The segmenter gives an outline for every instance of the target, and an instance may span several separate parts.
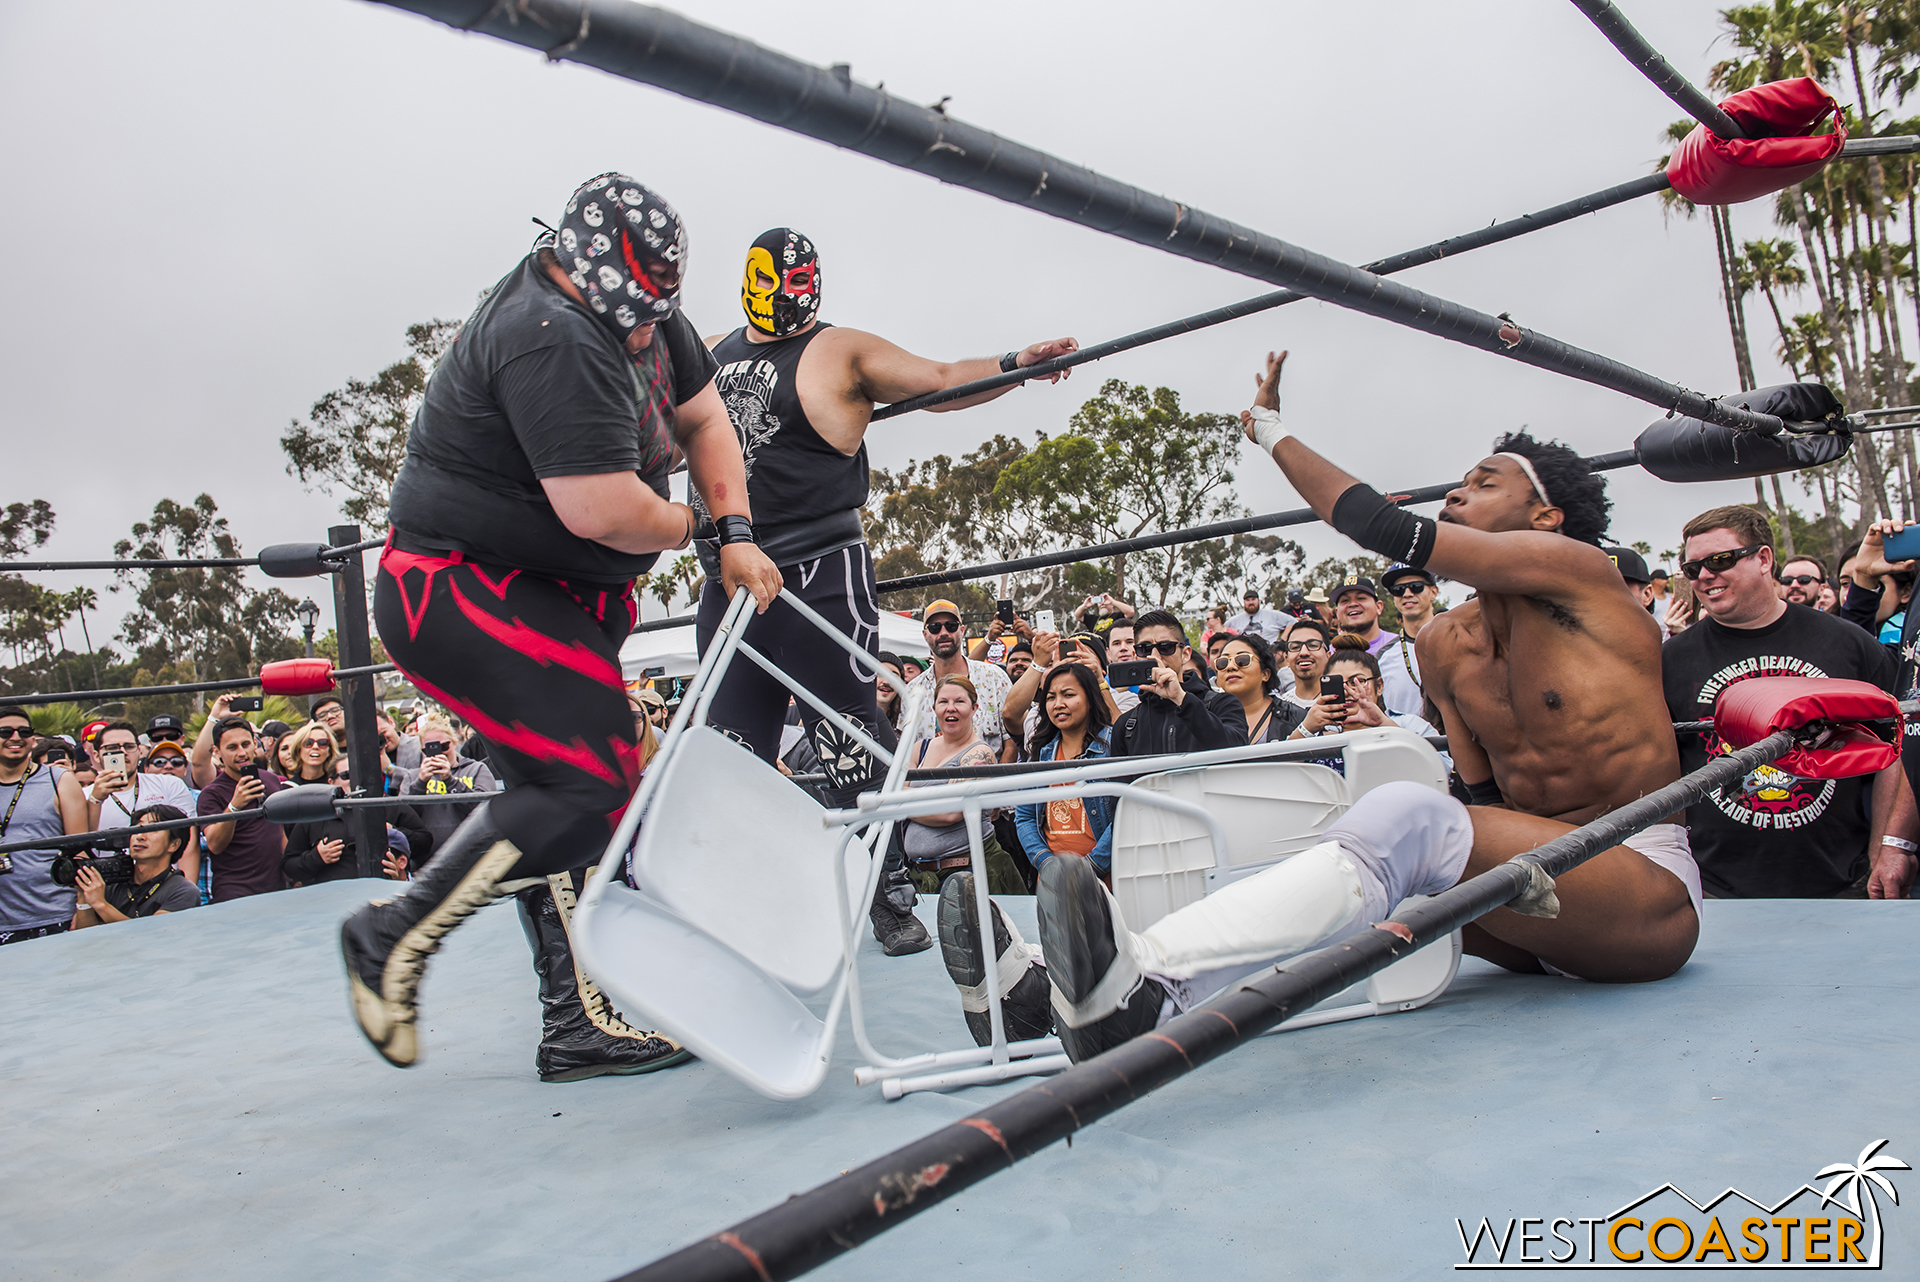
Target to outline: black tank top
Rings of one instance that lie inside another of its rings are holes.
[[[749,342],[740,329],[726,336],[711,350],[720,367],[714,380],[741,442],[757,541],[776,565],[787,565],[815,558],[862,541],[859,511],[869,496],[869,464],[865,445],[849,457],[822,438],[804,414],[797,389],[797,370],[806,347],[830,326],[821,322],[802,335],[771,342]]]

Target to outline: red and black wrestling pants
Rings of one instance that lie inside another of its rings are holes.
[[[598,861],[640,778],[636,734],[617,654],[638,616],[631,584],[616,588],[575,583],[416,548],[396,529],[381,557],[374,595],[374,622],[389,656],[422,692],[464,719],[486,739],[489,766],[509,787],[489,805],[490,818],[525,856],[511,874],[520,877],[560,873]]]

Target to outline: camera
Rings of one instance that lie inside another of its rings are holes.
[[[118,854],[107,856],[90,857],[63,852],[55,856],[51,869],[52,880],[60,886],[74,887],[78,868],[87,867],[97,872],[107,885],[130,884],[135,880],[134,862],[131,854]]]

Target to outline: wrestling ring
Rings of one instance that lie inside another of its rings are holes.
[[[980,810],[1068,792],[1116,797],[1115,895],[1141,924],[1300,849],[1359,796],[1386,781],[1446,787],[1433,746],[1397,729],[1159,759],[984,770],[910,791],[904,752],[857,810],[830,812],[704,724],[709,695],[732,663],[758,663],[837,719],[744,642],[745,592],[735,599],[577,913],[580,962],[624,1007],[679,1035],[703,1062],[638,1083],[603,1078],[557,1094],[524,1072],[533,1008],[506,912],[486,913],[452,939],[425,997],[432,1060],[408,1074],[375,1062],[340,1011],[331,932],[372,888],[340,882],[10,948],[0,955],[10,1123],[19,1208],[5,1276],[770,1278],[1021,1273],[1062,1277],[1429,1276],[1446,1267],[1548,1268],[1550,1262],[1478,1235],[1528,1219],[1616,1225],[1640,1198],[1744,1188],[1777,1212],[1823,1163],[1915,1129],[1911,1092],[1863,1092],[1863,1083],[1920,1050],[1904,1010],[1920,954],[1906,904],[1711,900],[1693,960],[1672,980],[1623,988],[1507,974],[1459,953],[1459,928],[1497,906],[1550,898],[1552,877],[1765,763],[1827,778],[1887,764],[1885,724],[1913,711],[1836,682],[1746,682],[1728,691],[1714,726],[1737,750],[1661,791],[1435,897],[1404,902],[1384,929],[1287,961],[1131,1043],[1070,1068],[1055,1039],[1009,1044],[991,984],[991,1045],[943,1050],[955,1041],[954,992],[935,951],[862,969],[865,920],[889,826],[916,813]],[[1682,482],[1764,475],[1842,458],[1854,433],[1908,426],[1848,417],[1825,389],[1803,384],[1715,398],[1381,277],[1669,187],[1710,204],[1774,191],[1839,156],[1920,150],[1920,139],[1810,135],[1833,105],[1813,87],[1715,105],[1685,82],[1605,1],[1576,0],[1608,38],[1702,124],[1669,171],[1357,269],[1145,192],[660,10],[609,0],[419,0],[397,6],[656,86],[1279,287],[1274,292],[875,414],[882,418],[1313,297],[1641,398],[1666,414],[1624,451],[1589,461]],[[349,745],[354,778],[370,778],[372,690],[358,529],[342,526],[328,540],[253,557],[267,573],[332,577],[344,665],[292,660],[250,681],[177,686],[310,693],[343,685],[364,733]],[[1300,510],[882,583],[882,591],[976,578],[1315,520]],[[378,801],[294,788],[264,809],[276,821],[371,814]],[[1873,1213],[1872,1266],[1911,1270],[1919,1237],[1890,1205]],[[1559,1267],[1625,1267],[1592,1239]],[[790,596],[789,605],[888,681],[860,648]],[[831,1072],[843,1026],[865,1063]],[[984,856],[973,824],[980,922],[987,922]],[[1032,938],[1032,900],[1000,904]],[[1394,495],[1404,505],[1438,500],[1443,484]],[[150,990],[98,982],[147,971]]]

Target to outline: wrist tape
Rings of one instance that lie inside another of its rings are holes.
[[[749,518],[737,514],[718,516],[714,521],[718,537],[718,543],[722,546],[735,543],[755,543],[753,527]]]
[[[1254,407],[1248,410],[1253,422],[1253,439],[1269,455],[1278,443],[1290,435],[1285,429],[1279,411],[1260,407]]]

